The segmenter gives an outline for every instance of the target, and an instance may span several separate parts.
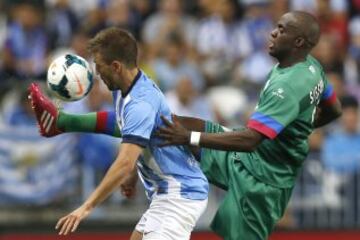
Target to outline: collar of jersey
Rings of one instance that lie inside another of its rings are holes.
[[[303,65],[306,65],[308,61],[306,57],[306,59],[304,61],[300,62],[297,63],[292,65],[292,66],[285,67],[283,68],[279,67],[279,63],[278,62],[275,66],[276,71],[280,73],[283,73],[288,70],[295,67]]]
[[[142,74],[141,70],[139,69],[138,68],[138,72],[131,84],[127,91],[123,93],[122,92],[122,97],[125,98],[129,93],[132,89],[136,83],[140,78]]]

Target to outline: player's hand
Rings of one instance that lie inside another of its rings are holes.
[[[136,171],[135,170],[131,177],[127,179],[124,183],[120,185],[120,189],[122,194],[123,195],[127,198],[131,198],[135,196],[136,194],[136,186],[138,178]]]
[[[156,135],[164,140],[159,146],[178,145],[188,145],[190,142],[190,138],[191,132],[181,125],[181,124],[178,120],[175,115],[172,115],[172,119],[173,123],[172,123],[163,116],[161,116],[161,118],[164,123],[166,127],[159,127],[158,131],[157,131]]]
[[[85,205],[82,205],[82,206],[72,212],[64,217],[61,218],[57,223],[55,229],[60,229],[59,231],[59,235],[66,235],[70,233],[75,231],[79,225],[81,221],[85,218],[91,213],[92,210],[93,209]]]

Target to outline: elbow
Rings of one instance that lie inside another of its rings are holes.
[[[342,111],[339,107],[339,109],[337,109],[332,113],[330,118],[331,120],[332,121],[333,121],[341,117],[342,115]]]
[[[340,118],[342,115],[342,111],[343,110],[339,109],[337,111],[336,110],[335,119]]]
[[[132,174],[136,169],[136,162],[129,158],[124,158],[120,161],[118,162],[122,163],[117,166],[118,171],[123,173],[125,175]]]
[[[135,172],[136,165],[134,161],[125,161],[123,165],[123,169],[125,173],[125,174],[129,174],[133,172],[134,170]]]
[[[250,136],[246,142],[248,144],[244,144],[245,149],[241,150],[247,152],[252,152],[256,150],[257,148],[261,143],[264,139],[264,135],[254,130],[249,130]]]
[[[342,106],[339,100],[338,99],[336,105],[335,103],[334,112],[334,119],[336,119],[340,117],[341,117],[342,113]]]
[[[248,152],[252,152],[256,150],[258,145],[259,144],[254,144],[247,147],[249,148],[245,151]]]

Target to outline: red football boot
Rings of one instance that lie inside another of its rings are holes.
[[[38,124],[40,134],[45,137],[51,137],[62,133],[62,131],[57,128],[56,124],[58,117],[58,110],[54,103],[49,99],[42,93],[39,85],[35,83],[31,83],[29,87],[29,98],[31,102],[33,110],[34,110]]]

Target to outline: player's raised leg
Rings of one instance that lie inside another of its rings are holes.
[[[51,137],[66,132],[77,132],[100,133],[116,137],[121,137],[120,131],[115,121],[114,112],[103,111],[84,114],[69,114],[58,110],[58,109],[52,101],[43,94],[38,84],[32,83],[29,88],[29,96],[38,124],[40,134],[45,137]]]

